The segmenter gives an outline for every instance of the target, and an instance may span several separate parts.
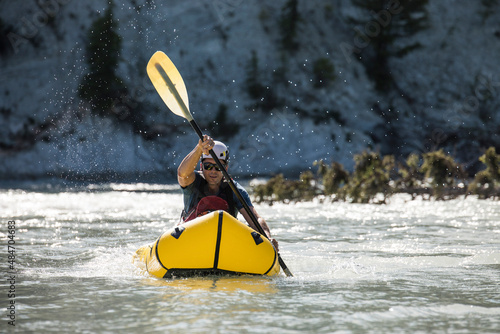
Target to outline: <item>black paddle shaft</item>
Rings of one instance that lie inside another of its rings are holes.
[[[221,162],[213,150],[211,149],[209,152],[219,168],[222,172],[230,187],[237,197],[250,217],[252,221],[256,227],[259,233],[267,238],[266,234],[259,222],[257,218],[247,203],[242,196],[240,192],[237,188],[230,176]],[[278,257],[278,261],[281,267],[287,276],[293,276],[278,252],[277,253]],[[203,134],[200,128],[194,119],[189,122],[201,140],[203,141]]]

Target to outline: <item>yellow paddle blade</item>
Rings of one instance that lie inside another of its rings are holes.
[[[183,80],[179,72],[173,63],[163,51],[156,51],[147,64],[147,72],[150,79],[161,98],[170,110],[177,115],[185,118],[190,122],[193,118],[189,110],[189,106],[187,90]]]

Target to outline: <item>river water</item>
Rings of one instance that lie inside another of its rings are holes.
[[[402,333],[500,333],[500,202],[470,198],[442,202],[417,200],[409,201],[405,196],[393,196],[388,205],[307,202],[296,204],[257,205],[258,212],[266,218],[274,235],[279,242],[282,257],[295,276],[291,278],[233,277],[217,277],[164,280],[153,278],[139,269],[131,260],[137,248],[154,240],[177,221],[182,205],[181,194],[176,185],[132,184],[102,184],[81,186],[69,189],[44,185],[29,188],[0,190],[2,261],[1,303],[2,313],[0,332],[35,333]],[[15,247],[15,252],[8,253],[8,244]],[[15,262],[8,262],[8,255],[15,256]]]

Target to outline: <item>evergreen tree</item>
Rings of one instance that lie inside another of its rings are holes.
[[[482,5],[483,7],[480,11],[480,13],[482,16],[484,20],[485,20],[491,16],[495,11],[495,9],[497,9],[499,4],[499,0],[481,0]]]
[[[391,56],[402,56],[414,49],[420,46],[418,42],[414,42],[409,44],[404,44],[404,40],[427,27],[428,14],[425,7],[429,0],[402,0],[398,1],[390,0],[353,0],[354,4],[364,11],[362,17],[353,18],[353,22],[356,26],[357,38],[365,46],[360,51],[362,61],[370,77],[375,81],[376,87],[379,91],[385,91],[391,88],[393,81],[388,61]]]
[[[12,32],[12,26],[8,25],[5,24],[1,18],[0,19],[0,56],[4,57],[8,56],[6,55],[11,52],[12,48],[11,44],[8,37]]]
[[[122,119],[128,118],[126,108],[112,108],[119,102],[126,91],[123,82],[116,74],[116,70],[119,60],[119,54],[121,47],[121,38],[116,32],[116,21],[114,20],[112,11],[113,3],[111,2],[101,18],[96,19],[91,26],[88,33],[87,60],[89,67],[89,72],[83,79],[79,88],[79,96],[91,104],[93,111],[102,116],[112,114]]]
[[[331,82],[335,80],[336,76],[335,75],[335,68],[333,64],[329,58],[322,57],[316,60],[313,65],[314,83],[314,87],[319,88],[328,86]]]
[[[224,104],[220,104],[218,110],[214,119],[211,123],[209,130],[213,137],[218,138],[225,141],[237,134],[240,128],[240,125],[236,123],[228,121],[227,114],[228,107]]]
[[[251,98],[255,100],[254,108],[259,108],[261,111],[266,112],[278,107],[280,103],[271,86],[262,84],[263,80],[260,74],[259,62],[255,50],[252,50],[251,58],[250,58],[246,67],[246,80],[245,80],[247,92]]]
[[[252,50],[251,57],[248,62],[246,68],[246,82],[245,80],[247,92],[252,99],[258,99],[262,97],[266,88],[261,84],[261,80],[259,70],[259,63],[257,55],[255,50]]]
[[[294,52],[298,49],[299,45],[296,39],[297,34],[298,24],[300,20],[300,16],[298,10],[298,0],[288,0],[283,7],[281,16],[280,21],[280,26],[282,37],[282,45],[285,50],[290,52]]]

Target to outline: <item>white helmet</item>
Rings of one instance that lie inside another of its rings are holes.
[[[220,160],[224,160],[226,163],[228,160],[228,155],[229,153],[227,148],[225,144],[219,141],[214,141],[214,145],[213,150],[216,155],[219,159]],[[209,155],[202,154],[202,160],[208,158],[213,158],[211,157],[213,156]]]

